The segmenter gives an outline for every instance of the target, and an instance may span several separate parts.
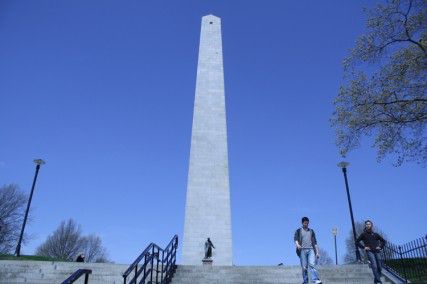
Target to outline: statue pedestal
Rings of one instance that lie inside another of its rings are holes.
[[[213,261],[212,259],[208,259],[206,258],[202,260],[203,266],[212,266]]]

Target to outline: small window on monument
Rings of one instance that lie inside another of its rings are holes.
[[[213,24],[212,20],[210,23],[211,24]]]

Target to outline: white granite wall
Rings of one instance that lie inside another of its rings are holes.
[[[221,29],[221,19],[212,15],[207,15],[202,18],[196,89],[194,108],[189,170],[188,179],[182,257],[183,264],[194,265],[201,265],[204,254],[204,243],[209,236],[216,247],[213,251],[213,265],[232,265],[232,249],[231,216],[228,165],[227,133],[224,86]]]

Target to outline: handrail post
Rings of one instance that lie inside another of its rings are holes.
[[[165,274],[166,272],[165,279],[165,283],[167,283],[169,279],[170,264],[169,261],[170,252],[170,248],[168,248],[166,252],[166,256],[165,260],[166,264]]]
[[[146,279],[146,268],[147,264],[146,266],[147,260],[147,254],[145,254],[144,257],[144,262],[143,266],[144,264],[144,269],[143,278]]]
[[[151,252],[152,250],[150,265],[150,283],[154,282],[153,281],[153,274],[154,258],[154,251],[155,247],[153,245]]]
[[[161,276],[161,284],[163,284],[164,276],[163,277],[164,267],[164,252],[166,251],[162,251],[162,261]]]
[[[160,250],[161,249],[157,248],[156,259],[156,284],[158,283],[159,269],[159,258]]]

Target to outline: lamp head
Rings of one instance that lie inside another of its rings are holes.
[[[338,162],[338,167],[343,168],[347,168],[349,165],[349,163],[344,161],[343,161],[339,163]]]
[[[34,159],[34,163],[39,166],[45,164],[45,161],[41,159]]]
[[[332,229],[332,233],[335,237],[337,234],[337,228],[336,227]]]

